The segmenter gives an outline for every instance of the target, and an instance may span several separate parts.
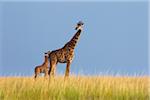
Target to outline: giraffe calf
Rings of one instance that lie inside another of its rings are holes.
[[[44,62],[42,65],[38,66],[35,67],[34,72],[35,70],[35,74],[34,78],[36,79],[37,77],[40,73],[44,73],[46,78],[48,75],[49,68],[48,65],[49,67],[49,62],[48,57],[49,57],[47,53],[45,53],[45,57]]]

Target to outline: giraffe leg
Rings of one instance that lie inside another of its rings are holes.
[[[49,73],[50,77],[53,76],[54,78],[56,64],[56,61],[50,61],[50,66]]]
[[[37,78],[37,74],[35,74],[34,78],[36,79]]]
[[[67,62],[66,68],[65,77],[69,77],[70,67],[71,62],[69,62],[71,61]]]
[[[44,76],[46,79],[48,75],[48,71],[47,68],[45,68]]]
[[[50,61],[50,67],[48,72],[49,76],[51,76],[52,68],[53,65],[51,59]]]
[[[41,73],[35,73],[34,79],[36,80],[38,77],[38,75]]]
[[[48,75],[50,75],[51,71],[51,66],[52,66],[51,64],[48,72]]]
[[[51,75],[54,77],[55,74],[56,64],[54,64],[51,71]]]
[[[35,69],[35,74],[34,78],[36,79],[39,73],[39,68],[37,66]]]

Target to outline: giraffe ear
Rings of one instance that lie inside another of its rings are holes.
[[[82,23],[81,21],[81,25],[84,25],[83,21]]]
[[[75,30],[79,29],[77,28],[79,27],[75,27]]]

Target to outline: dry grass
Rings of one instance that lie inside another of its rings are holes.
[[[33,78],[29,77],[1,77],[0,80],[0,100],[149,100],[149,96],[150,92],[148,91],[149,85],[149,78],[147,77],[118,77],[104,76],[94,77],[77,76],[79,77],[72,76],[68,79],[66,80],[65,81],[63,77],[56,76],[55,79],[47,80],[43,78],[39,78],[35,81]]]

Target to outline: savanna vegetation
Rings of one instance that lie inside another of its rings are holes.
[[[1,77],[0,80],[0,100],[149,100],[149,93],[150,95],[149,86],[149,77],[127,77],[99,76],[72,76],[68,79],[64,79],[62,76],[58,76],[53,79],[44,79],[43,77],[37,78],[36,82],[33,77]]]

